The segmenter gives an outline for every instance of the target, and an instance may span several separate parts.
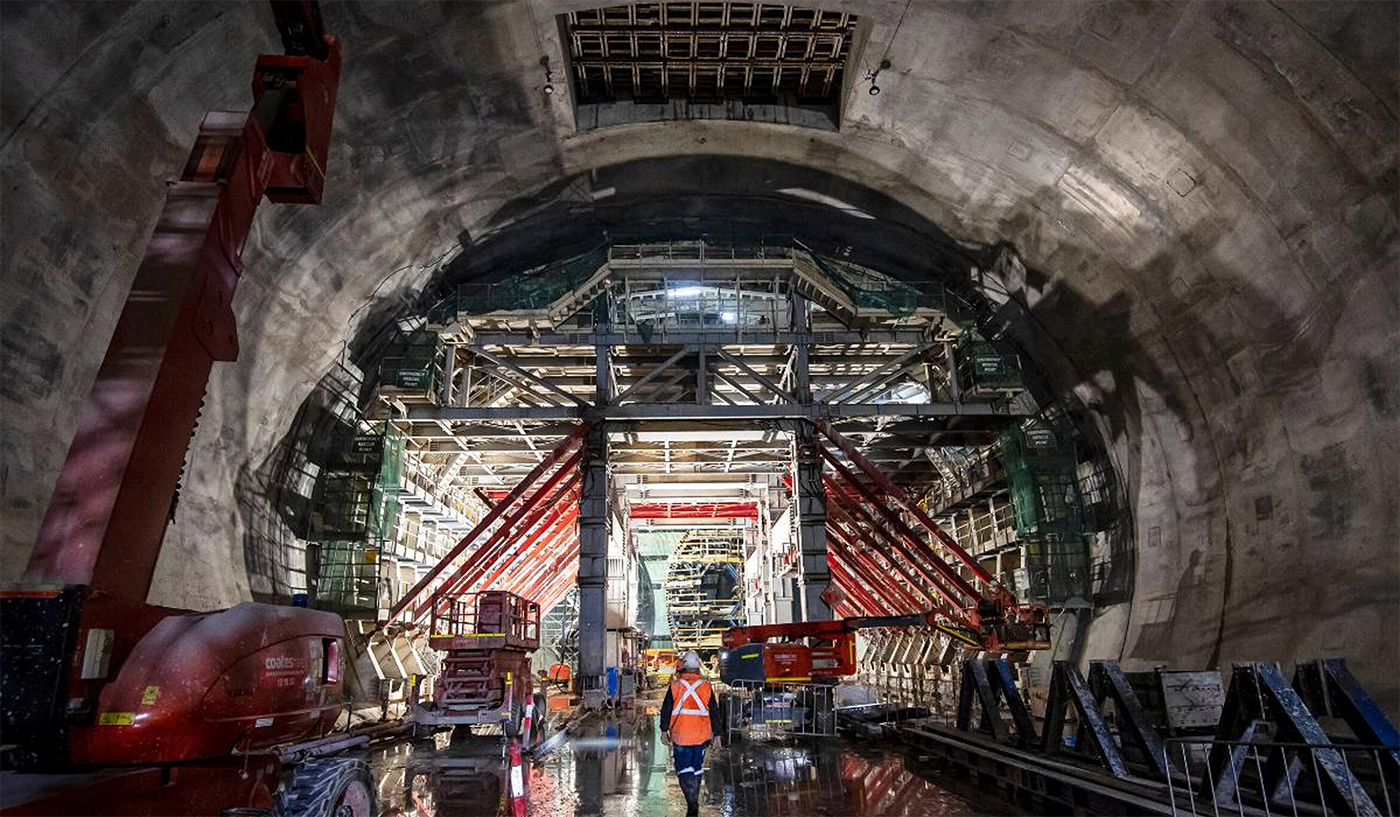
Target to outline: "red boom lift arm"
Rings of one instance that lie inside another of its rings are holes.
[[[241,252],[262,198],[278,203],[321,203],[340,68],[340,46],[324,29],[314,0],[273,0],[272,6],[286,54],[259,56],[252,81],[253,108],[250,113],[209,112],[180,178],[173,183],[88,398],[20,587],[0,592],[5,624],[0,654],[6,743],[21,743],[40,765],[161,763],[212,759],[315,735],[330,727],[343,700],[339,668],[344,622],[329,612],[247,602],[228,610],[198,614],[147,605],[146,600],[213,362],[235,360],[238,348],[232,301],[242,270]]]

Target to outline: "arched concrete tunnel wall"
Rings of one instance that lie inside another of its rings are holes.
[[[1393,712],[1400,701],[1394,628],[1400,605],[1397,480],[1400,476],[1400,238],[1397,234],[1397,7],[1380,3],[832,3],[866,19],[865,61],[889,54],[878,98],[853,85],[839,133],[739,122],[674,122],[574,132],[567,94],[543,95],[539,53],[561,54],[551,14],[579,3],[327,4],[325,18],[347,49],[325,207],[265,209],[251,240],[236,302],[243,354],[216,371],[151,601],[210,609],[262,592],[268,567],[244,558],[258,497],[234,499],[240,480],[270,457],[299,405],[376,303],[416,291],[459,251],[466,262],[491,233],[525,235],[559,214],[640,212],[730,192],[796,219],[817,209],[780,191],[811,184],[905,231],[933,224],[969,245],[1012,244],[1032,271],[1008,285],[1057,345],[1056,383],[1094,411],[1130,497],[1136,554],[1133,601],[1100,611],[1088,634],[1088,655],[1181,666],[1344,654]],[[3,579],[18,576],[146,237],[206,108],[244,109],[254,53],[277,48],[269,14],[262,4],[7,4],[0,5],[3,228]],[[861,252],[882,252],[872,223],[826,207]]]

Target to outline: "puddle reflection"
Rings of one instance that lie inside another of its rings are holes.
[[[911,771],[920,765],[899,747],[832,739],[799,744],[739,743],[711,754],[707,760],[701,815],[748,817],[791,815],[889,815],[896,817],[1014,813],[1004,800],[959,785],[957,794],[929,770]],[[684,801],[670,768],[670,749],[660,742],[654,714],[643,711],[597,725],[592,734],[570,738],[546,758],[527,766],[528,814],[532,817],[678,817],[684,814]],[[512,813],[507,799],[508,767],[499,745],[489,738],[456,747],[440,736],[437,741],[398,745],[369,755],[379,786],[382,817],[476,817]]]

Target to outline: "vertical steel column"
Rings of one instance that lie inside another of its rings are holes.
[[[832,610],[822,596],[831,582],[831,576],[828,561],[826,492],[822,476],[822,460],[814,427],[809,422],[798,422],[794,431],[794,497],[797,519],[800,576],[799,587],[801,617],[797,620],[812,621],[832,619]]]
[[[594,423],[584,437],[581,463],[582,479],[578,520],[579,660],[577,686],[585,709],[599,705],[606,697],[607,568],[609,545],[609,507],[607,461],[607,435],[601,423]],[[600,345],[596,351],[596,383],[595,404],[601,408],[613,400],[609,347]],[[606,315],[599,323],[606,329]]]
[[[601,428],[591,428],[584,442],[583,484],[580,502],[579,525],[579,689],[583,696],[585,707],[591,703],[590,693],[598,695],[605,691],[604,681],[607,607],[606,590],[609,530],[606,456],[606,436]]]
[[[810,423],[798,422],[794,430],[794,499],[797,522],[800,576],[798,592],[795,597],[795,619],[808,621],[829,620],[833,617],[832,609],[822,597],[831,581],[827,544],[826,495],[822,477],[822,464],[816,431]],[[809,371],[810,331],[810,312],[808,300],[800,293],[791,291],[793,331],[799,336],[793,350],[793,395],[802,404],[810,404],[812,400]]]
[[[439,404],[444,407],[453,405],[453,384],[455,373],[457,344],[445,344],[442,371],[442,380],[440,387]]]

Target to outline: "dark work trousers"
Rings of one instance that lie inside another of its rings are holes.
[[[697,817],[699,808],[699,797],[706,743],[687,746],[673,745],[673,756],[679,784],[687,805],[686,817]]]

